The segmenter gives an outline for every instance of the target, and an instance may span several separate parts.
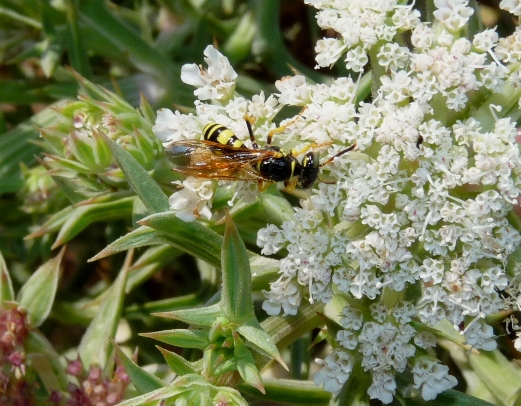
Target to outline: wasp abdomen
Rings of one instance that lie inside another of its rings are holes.
[[[237,138],[233,131],[222,125],[217,123],[211,123],[206,125],[203,129],[203,136],[205,140],[230,146],[237,148],[246,148],[242,141]]]

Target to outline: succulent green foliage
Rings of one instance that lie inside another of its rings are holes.
[[[58,255],[48,261],[36,270],[29,279],[22,287],[18,293],[16,301],[26,308],[30,318],[32,326],[37,327],[41,325],[50,313],[54,301],[60,275],[60,268],[65,249],[62,249]]]
[[[7,268],[5,260],[1,252],[0,253],[0,303],[7,301],[13,301],[15,297],[11,279]]]
[[[132,255],[132,251],[130,251],[126,261],[117,278],[109,289],[107,294],[100,304],[95,317],[90,324],[82,339],[77,351],[85,365],[98,365],[104,368],[109,361],[111,353],[109,349],[110,345],[110,337],[114,336],[120,319],[124,301],[126,284],[129,266]]]
[[[203,361],[201,374],[210,382],[219,382],[223,380],[235,382],[237,373],[247,383],[264,392],[261,375],[251,349],[278,362],[287,369],[275,344],[261,327],[254,314],[251,293],[251,273],[248,253],[234,225],[230,215],[226,214],[226,226],[221,253],[222,291],[219,303],[214,305],[201,308],[183,310],[161,313],[157,315],[182,321],[192,325],[190,330],[179,329],[141,334],[144,336],[183,348],[197,348],[203,350]],[[175,364],[184,373],[189,373],[188,363],[177,356]]]
[[[222,262],[221,268],[223,272],[223,278],[221,300],[221,308],[224,316],[234,323],[241,324],[254,318],[253,304],[251,296],[251,273],[249,263],[249,258],[244,244],[233,222],[229,213],[227,211],[226,216],[226,223],[221,260]]]
[[[121,361],[133,384],[136,389],[140,394],[147,393],[165,386],[165,382],[162,381],[154,375],[137,366],[121,349],[116,343],[112,342],[117,356]]]
[[[200,372],[200,367],[197,362],[195,363],[190,362],[178,354],[172,351],[167,350],[158,346],[157,347],[159,351],[160,351],[164,358],[169,368],[179,376],[182,376],[190,374],[194,374]]]
[[[236,390],[226,386],[216,386],[212,385],[199,375],[195,374],[182,376],[178,378],[170,385],[120,403],[119,406],[135,406],[147,404],[147,405],[172,404],[203,405],[220,404],[224,404],[232,406],[247,406],[248,404]]]

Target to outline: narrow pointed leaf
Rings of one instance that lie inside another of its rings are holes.
[[[62,364],[61,364],[59,355],[45,337],[41,333],[36,330],[32,330],[29,334],[28,338],[25,343],[25,348],[28,357],[31,361],[31,365],[35,370],[48,393],[52,393],[52,391],[66,391],[69,381]]]
[[[107,144],[111,150],[119,166],[126,176],[132,188],[150,212],[155,213],[163,212],[169,209],[169,205],[168,198],[155,181],[150,175],[129,152],[105,135],[101,134]]]
[[[114,336],[119,322],[124,300],[126,283],[128,271],[130,265],[132,254],[132,250],[127,256],[126,260],[118,276],[100,305],[96,315],[90,324],[82,339],[78,348],[78,352],[85,366],[96,364],[103,368],[108,361],[110,340],[108,339]]]
[[[277,361],[281,366],[288,370],[286,363],[284,362],[278,349],[271,337],[265,332],[255,319],[247,325],[238,326],[236,330],[253,348]]]
[[[168,240],[171,244],[184,251],[214,266],[221,267],[221,250],[223,238],[215,232],[197,222],[186,223],[175,216],[174,212],[165,212],[152,215],[140,221],[139,224],[150,227],[160,232],[160,236]]]
[[[233,335],[234,341],[234,358],[238,372],[245,382],[254,387],[264,394],[265,392],[261,376],[255,364],[254,358],[238,334],[234,331]]]
[[[119,218],[128,218],[132,212],[134,197],[127,197],[112,202],[92,204],[84,206],[77,206],[65,221],[52,247],[55,248],[69,241],[94,222],[112,220]]]
[[[59,230],[65,222],[71,215],[76,207],[73,206],[69,206],[54,214],[39,228],[25,237],[24,239],[27,240],[40,237],[46,234],[55,232]]]
[[[153,315],[160,317],[164,317],[182,321],[190,325],[203,326],[211,327],[215,321],[217,317],[222,316],[222,312],[219,303],[211,306],[201,308],[193,309],[179,310],[170,312],[166,312],[156,313]]]
[[[186,360],[178,354],[167,350],[158,346],[156,346],[163,356],[164,357],[169,368],[179,376],[183,376],[189,374],[195,374],[200,372],[195,368],[194,368],[193,364]]]
[[[139,334],[139,335],[150,338],[182,348],[189,348],[204,349],[209,345],[208,332],[200,330],[175,329],[163,331],[146,333]]]
[[[119,347],[116,343],[111,340],[117,355],[121,361],[135,388],[141,395],[166,386],[165,383],[154,375],[141,368],[132,361]]]
[[[57,256],[51,259],[38,268],[36,272],[31,276],[23,286],[17,296],[17,301],[26,308],[31,320],[31,324],[36,327],[42,324],[49,314],[51,310],[54,301],[60,274],[60,264],[65,251],[64,247]]]
[[[15,297],[11,279],[9,275],[7,267],[3,256],[0,251],[0,303],[7,301],[13,301]]]
[[[255,318],[253,307],[251,284],[251,273],[249,263],[249,257],[245,246],[228,212],[226,214],[226,225],[221,255],[222,261],[222,277],[223,281],[222,286],[221,305],[224,315],[232,322],[239,324]]]
[[[110,244],[96,255],[87,261],[90,262],[98,260],[108,256],[134,248],[138,248],[140,247],[167,243],[167,240],[159,236],[156,230],[145,226],[140,226],[140,227],[132,231]]]

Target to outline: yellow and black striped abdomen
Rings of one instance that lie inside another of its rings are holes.
[[[210,141],[237,148],[246,148],[244,144],[236,136],[233,131],[222,125],[217,123],[211,123],[206,125],[203,129],[203,134],[204,140]]]

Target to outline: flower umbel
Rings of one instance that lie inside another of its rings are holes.
[[[358,102],[359,80],[339,78],[329,85],[310,83],[302,74],[276,82],[279,95],[265,99],[266,109],[256,107],[263,94],[250,101],[238,96],[218,106],[202,102],[219,94],[219,86],[198,95],[197,117],[160,113],[155,127],[165,140],[184,139],[190,131],[188,127],[214,121],[233,128],[240,140],[248,139],[240,119],[255,110],[255,131],[263,137],[274,128],[273,117],[284,105],[305,107],[277,137],[277,143],[288,150],[312,143],[324,159],[356,143],[356,152],[344,154],[322,168],[334,182],[319,183],[294,211],[294,216],[279,225],[269,224],[258,232],[257,243],[265,256],[283,252],[279,265],[279,277],[266,292],[263,308],[269,315],[296,315],[303,301],[327,304],[325,314],[343,327],[334,335],[333,352],[318,363],[324,367],[313,378],[327,390],[337,394],[358,367],[371,374],[373,380],[367,391],[370,397],[389,404],[397,393],[395,375],[409,369],[413,376],[412,386],[427,401],[457,384],[445,365],[425,351],[435,346],[438,323],[448,320],[474,350],[491,350],[496,346],[492,329],[484,319],[515,304],[498,293],[515,286],[520,270],[512,259],[521,242],[519,230],[508,216],[521,193],[521,168],[516,119],[501,112],[514,110],[521,95],[518,43],[519,31],[501,41],[493,28],[475,35],[472,41],[465,38],[465,28],[474,12],[465,0],[436,0],[435,25],[424,25],[412,5],[403,6],[394,1],[305,1],[319,9],[317,16],[320,27],[338,32],[337,36],[317,42],[317,66],[330,66],[344,59],[347,68],[360,73],[370,60],[374,75],[372,100]],[[411,32],[412,49],[403,47],[397,37],[404,31]],[[172,133],[165,137],[162,130],[166,114],[172,118]],[[193,199],[190,204],[195,208],[203,200]],[[503,2],[514,11],[516,2]],[[339,309],[330,303],[349,303]]]

